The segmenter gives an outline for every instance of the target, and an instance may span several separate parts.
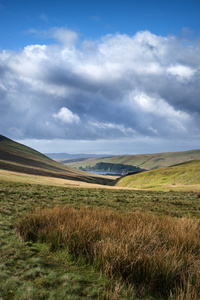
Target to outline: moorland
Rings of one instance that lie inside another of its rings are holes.
[[[150,154],[126,155],[112,156],[108,157],[88,158],[64,159],[58,159],[56,160],[67,166],[70,166],[79,169],[79,168],[86,169],[92,168],[93,170],[98,169],[99,163],[104,164],[109,164],[110,166],[114,166],[123,164],[124,166],[127,165],[130,167],[132,166],[139,169],[146,170],[150,170],[155,169],[172,166],[173,165],[182,163],[200,158],[200,150],[196,148],[196,150],[173,152],[160,153]]]
[[[92,175],[55,162],[36,151],[1,136],[0,143],[0,244],[0,263],[1,267],[0,284],[0,299],[178,299],[196,300],[200,298],[200,174],[200,161],[197,156],[194,161],[187,159],[179,165],[139,173],[113,179],[109,177]]]

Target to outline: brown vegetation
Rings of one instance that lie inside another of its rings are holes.
[[[112,278],[117,278],[129,284],[152,292],[164,297],[172,299],[188,299],[195,300],[200,299],[200,276],[199,272],[200,262],[200,220],[186,218],[178,219],[168,217],[159,217],[149,213],[140,212],[124,213],[120,213],[113,210],[92,208],[84,208],[76,209],[70,206],[62,207],[57,206],[52,209],[37,210],[19,221],[16,227],[17,231],[25,242],[29,240],[44,242],[50,244],[52,251],[64,247],[68,248],[69,252],[77,256],[85,256],[88,262],[92,263]]]

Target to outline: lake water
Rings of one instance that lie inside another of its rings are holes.
[[[117,172],[103,171],[87,171],[87,172],[100,175],[108,175],[117,176],[121,176],[124,174]]]

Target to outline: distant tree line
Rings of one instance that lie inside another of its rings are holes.
[[[81,167],[78,169],[85,171],[94,171],[117,172],[123,174],[131,173],[135,173],[140,172],[145,170],[138,167],[130,165],[118,164],[110,163],[100,162],[95,165],[91,167],[92,166]]]

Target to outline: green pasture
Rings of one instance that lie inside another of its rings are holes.
[[[147,189],[158,190],[168,190],[174,189],[172,190],[193,191],[200,191],[200,160],[196,160],[166,168],[162,168],[157,170],[152,170],[144,172],[137,174],[125,176],[116,181],[116,186],[123,187]]]

